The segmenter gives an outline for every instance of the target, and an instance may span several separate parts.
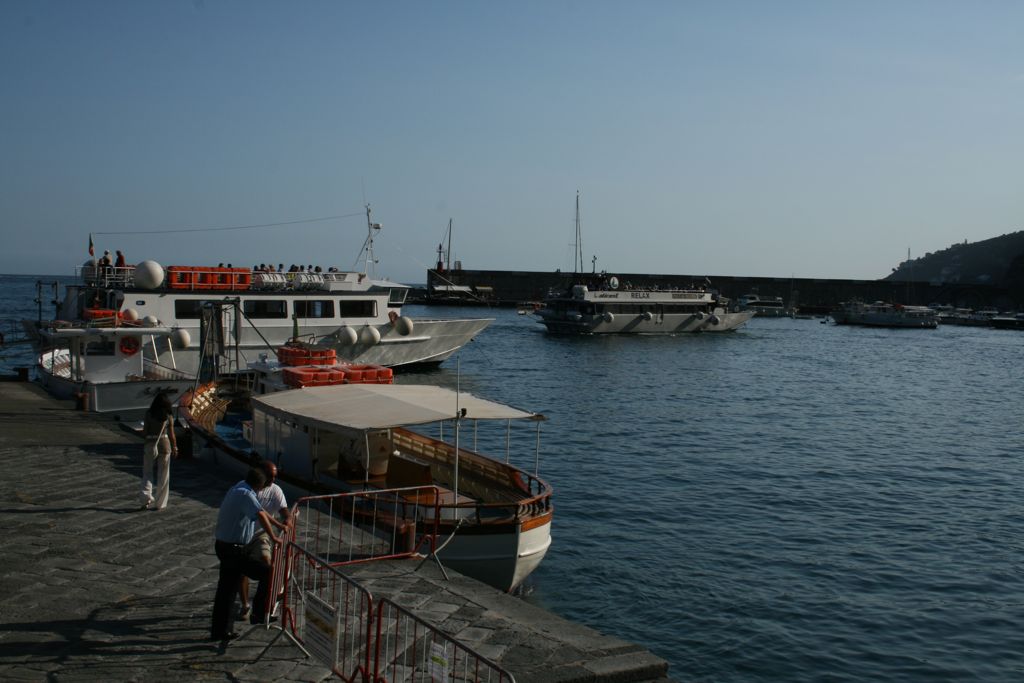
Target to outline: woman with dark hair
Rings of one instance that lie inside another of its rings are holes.
[[[169,464],[172,453],[177,457],[177,448],[174,427],[173,407],[166,393],[160,393],[154,399],[144,417],[143,434],[145,438],[142,474],[142,483],[139,499],[142,509],[160,510],[166,507],[169,494]]]

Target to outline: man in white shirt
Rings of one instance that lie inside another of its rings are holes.
[[[259,466],[266,476],[268,483],[266,487],[256,492],[256,496],[265,511],[275,523],[280,519],[284,524],[276,524],[282,528],[288,524],[289,514],[286,499],[282,489],[276,482],[277,468],[273,462],[263,460]],[[258,546],[259,552],[266,564],[270,565],[272,560],[273,540],[261,529],[253,540],[253,546]],[[243,575],[239,587],[239,596],[241,603],[239,614],[239,618],[245,618],[251,616],[252,608],[248,599],[248,578]]]

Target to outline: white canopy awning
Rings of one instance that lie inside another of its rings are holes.
[[[350,384],[306,388],[279,392],[252,398],[253,408],[280,418],[290,419],[321,428],[343,427],[362,430],[426,424],[455,418],[457,410],[465,410],[465,420],[545,420],[544,416],[436,386],[421,385]]]

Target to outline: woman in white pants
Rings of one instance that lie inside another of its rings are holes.
[[[166,394],[162,393],[157,395],[145,414],[143,432],[145,439],[141,490],[139,497],[142,509],[160,510],[166,507],[169,494],[169,464],[172,453],[177,457],[177,448],[174,427],[173,408]]]

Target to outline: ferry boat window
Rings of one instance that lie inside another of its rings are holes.
[[[390,290],[389,297],[389,305],[394,306],[404,304],[409,290],[402,288],[394,288]]]
[[[376,300],[339,300],[339,314],[341,318],[354,317],[376,317]]]
[[[175,317],[178,319],[201,319],[201,311],[204,304],[209,302],[196,299],[179,299],[174,301],[175,307]]]
[[[293,302],[296,316],[302,318],[334,318],[334,302],[330,300],[297,300]]]
[[[87,343],[85,350],[85,355],[98,356],[113,356],[115,352],[114,341],[92,341]]]
[[[286,300],[258,299],[247,299],[242,302],[243,313],[251,318],[274,319],[280,319],[288,317]]]

